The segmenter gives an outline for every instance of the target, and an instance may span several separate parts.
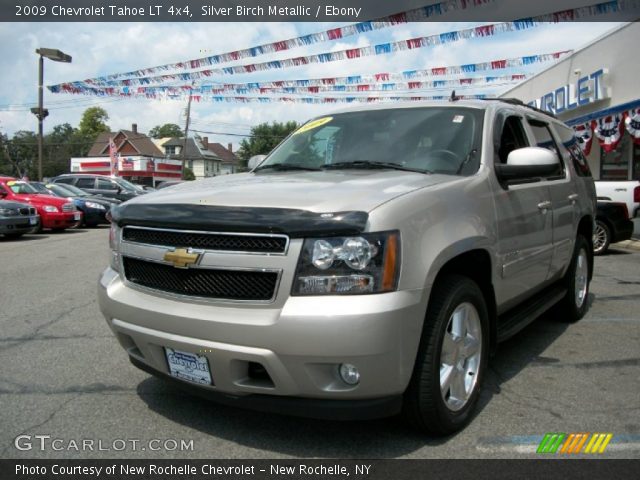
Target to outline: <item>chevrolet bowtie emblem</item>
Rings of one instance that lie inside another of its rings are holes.
[[[185,249],[178,248],[173,251],[167,252],[163,257],[165,261],[173,263],[173,266],[177,268],[188,268],[188,266],[196,264],[199,261],[200,253]]]

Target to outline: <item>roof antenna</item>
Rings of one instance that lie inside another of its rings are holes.
[[[453,90],[450,97],[449,101],[452,102],[456,101],[460,99],[460,97],[456,96],[455,91],[456,90]]]

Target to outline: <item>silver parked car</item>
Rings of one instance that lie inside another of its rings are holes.
[[[491,350],[554,305],[561,320],[576,321],[586,313],[592,268],[592,238],[595,213],[594,183],[571,129],[550,116],[516,102],[494,100],[367,106],[314,119],[293,133],[251,172],[190,182],[131,200],[112,210],[111,262],[99,281],[99,303],[105,318],[135,366],[228,404],[320,418],[357,419],[387,416],[403,412],[414,426],[435,434],[447,434],[462,428],[472,417]]]

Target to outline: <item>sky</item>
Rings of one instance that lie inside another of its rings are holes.
[[[326,30],[346,24],[319,23],[0,23],[0,55],[5,65],[0,71],[0,132],[11,135],[18,130],[37,131],[37,119],[28,109],[37,103],[37,56],[34,49],[41,47],[60,49],[74,58],[70,65],[46,60],[44,71],[45,85],[78,80],[202,57]],[[591,22],[551,24],[523,31],[467,40],[429,48],[406,51],[393,54],[243,75],[225,76],[215,80],[229,82],[263,81],[310,78],[391,72],[472,63],[579,48],[616,27],[617,23]],[[184,127],[186,105],[184,101],[99,98],[65,94],[53,94],[45,90],[44,105],[50,112],[45,122],[45,134],[58,124],[68,123],[76,127],[84,110],[90,106],[98,105],[108,112],[111,130],[128,129],[136,122],[139,131],[147,133],[154,126],[173,122]],[[295,120],[299,122],[341,108],[341,105],[265,104],[216,104],[192,103],[191,130],[197,130],[211,142],[234,143],[234,151],[251,126],[263,122]],[[361,35],[295,49],[238,63],[248,63],[358,47],[446,32],[478,25],[467,23],[425,23],[405,24]],[[550,66],[550,62],[507,73],[531,73]],[[478,89],[458,93],[499,93],[508,86],[492,90]],[[420,95],[450,94],[430,91]]]

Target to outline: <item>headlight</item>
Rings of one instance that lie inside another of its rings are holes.
[[[302,249],[295,276],[292,295],[362,294],[388,292],[396,289],[400,265],[400,240],[398,232],[385,232],[383,233],[363,234],[358,236],[306,239]]]
[[[103,205],[93,202],[85,202],[85,205],[89,208],[91,208],[101,210],[105,210],[105,208]]]
[[[115,223],[111,223],[110,228],[109,236],[110,258],[110,266],[113,270],[118,271],[120,267],[119,256],[119,249],[121,233],[121,229]]]
[[[50,205],[46,205],[43,207],[44,211],[51,213],[54,213],[59,211],[57,207]]]
[[[0,215],[3,216],[17,216],[19,212],[17,211],[19,210],[12,209],[8,209],[0,208]]]

